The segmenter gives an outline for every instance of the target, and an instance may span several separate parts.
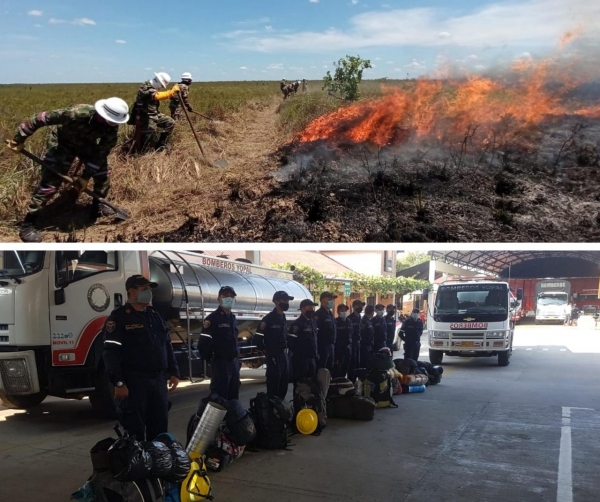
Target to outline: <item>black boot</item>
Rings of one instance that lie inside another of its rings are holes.
[[[110,208],[104,204],[100,204],[98,201],[94,199],[91,209],[91,216],[94,222],[97,218],[104,217],[111,217],[115,216],[115,212]]]
[[[28,213],[25,218],[20,228],[19,236],[23,242],[30,243],[38,243],[42,241],[42,237],[40,233],[36,230],[35,225],[35,220],[36,218],[34,213]]]
[[[158,151],[162,151],[166,149],[166,144],[170,133],[166,133],[162,132],[160,136],[158,141],[156,145],[156,150]]]

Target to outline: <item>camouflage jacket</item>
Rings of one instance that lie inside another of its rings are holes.
[[[17,133],[14,140],[21,143],[43,126],[57,126],[48,142],[48,147],[59,146],[71,152],[85,163],[92,163],[102,167],[107,166],[107,158],[111,150],[116,146],[118,137],[118,127],[111,126],[97,121],[95,117],[96,112],[93,105],[81,104],[67,108],[49,111],[40,112],[19,125]]]
[[[179,85],[180,90],[183,100],[183,104],[190,112],[192,109],[189,103],[189,86],[185,84],[180,82]],[[179,107],[181,99],[180,98],[179,93],[176,93],[170,100],[169,106],[171,110],[175,110]]]
[[[153,87],[150,81],[146,81],[139,89],[138,91],[135,105],[141,109],[142,113],[149,115],[157,115],[159,111],[160,102],[155,99],[155,95],[158,91]]]

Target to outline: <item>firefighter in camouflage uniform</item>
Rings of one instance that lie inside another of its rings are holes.
[[[136,125],[136,141],[138,150],[154,145],[157,150],[164,149],[168,140],[174,129],[175,123],[173,119],[164,114],[159,112],[160,102],[174,97],[180,89],[177,83],[168,92],[166,89],[172,79],[166,72],[155,73],[154,78],[143,83],[138,92],[130,123]]]
[[[175,94],[170,101],[169,107],[172,119],[178,120],[182,118],[180,106],[182,100],[183,104],[189,112],[194,112],[189,102],[189,88],[193,81],[191,73],[186,72],[181,75],[181,82],[178,84],[180,92]]]
[[[117,143],[119,125],[129,121],[128,106],[122,99],[114,97],[97,101],[95,105],[81,104],[62,109],[41,112],[21,124],[13,140],[8,142],[8,148],[17,154],[23,150],[25,141],[39,129],[46,126],[57,126],[49,136],[44,162],[55,170],[66,175],[76,157],[84,164],[83,174],[76,180],[76,188],[80,194],[93,177],[93,191],[101,197],[106,197],[110,188],[108,156]],[[53,172],[42,167],[41,180],[33,195],[28,207],[26,216],[20,230],[20,238],[25,242],[41,242],[41,236],[35,228],[35,220],[40,210],[58,192],[63,180]],[[94,199],[92,205],[93,217],[110,214]]]

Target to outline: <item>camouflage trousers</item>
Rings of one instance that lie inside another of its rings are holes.
[[[41,180],[32,197],[27,210],[29,214],[35,213],[45,206],[49,201],[57,192],[63,182],[62,178],[42,166],[41,173]],[[102,197],[106,197],[110,188],[110,168],[98,166],[89,162],[85,164],[82,176],[85,179],[93,179],[93,192]],[[72,151],[58,145],[51,147],[46,153],[43,161],[63,175],[67,175],[76,156]]]
[[[143,122],[142,130],[143,144],[148,145],[158,144],[158,146],[164,146],[168,138],[172,133],[176,124],[173,119],[162,113],[158,113],[157,115],[150,115]]]
[[[170,107],[170,110],[171,118],[176,121],[181,120],[183,119],[183,115],[182,111],[181,106],[176,106],[178,107]]]

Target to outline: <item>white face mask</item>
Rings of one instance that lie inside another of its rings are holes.
[[[340,318],[344,320],[345,319],[347,318],[348,314],[348,312],[340,312],[339,315]]]
[[[419,319],[419,314],[415,313],[414,313],[412,314],[411,315],[412,319],[416,320]]]
[[[380,310],[377,310],[376,313],[377,317],[382,317],[384,315],[384,311]]]
[[[223,308],[230,310],[234,307],[235,303],[235,298],[229,297],[223,297],[221,300],[221,304]]]

